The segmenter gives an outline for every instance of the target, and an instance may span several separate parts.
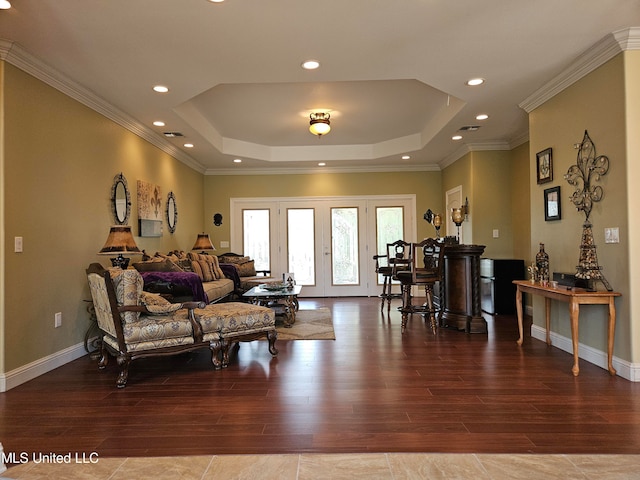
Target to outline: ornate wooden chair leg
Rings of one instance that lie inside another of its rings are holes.
[[[125,388],[128,378],[128,371],[130,363],[130,358],[126,355],[122,355],[117,357],[117,362],[120,367],[120,371],[115,385],[119,388]]]
[[[99,369],[103,369],[108,365],[109,359],[109,354],[106,346],[103,340],[100,350],[100,356],[98,360],[98,367]]]
[[[402,284],[401,288],[402,292],[402,304],[401,311],[402,315],[401,330],[402,333],[405,333],[408,317],[412,310],[411,299],[411,284]]]
[[[383,280],[382,292],[380,296],[381,298],[381,312],[383,313],[384,309],[385,301],[388,295],[387,291],[388,279],[389,277],[386,275],[384,275]]]
[[[277,356],[279,352],[277,348],[275,346],[275,342],[277,338],[277,332],[274,328],[274,330],[270,331],[267,332],[267,336],[269,345],[269,351],[272,356]]]
[[[215,340],[210,342],[210,346],[209,347],[211,351],[212,357],[212,363],[215,369],[217,370],[222,368],[222,362],[220,358],[220,354],[222,347],[220,340]]]
[[[437,328],[434,305],[433,302],[433,287],[429,285],[425,288],[426,292],[426,296],[428,312],[430,324],[431,329],[434,335],[436,334]]]

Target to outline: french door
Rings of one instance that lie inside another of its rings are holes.
[[[270,269],[273,276],[279,277],[286,273],[293,273],[296,283],[303,286],[302,296],[365,296],[378,295],[380,290],[372,256],[384,249],[387,235],[395,236],[392,241],[402,238],[415,239],[415,195],[407,195],[396,197],[330,197],[263,199],[231,199],[231,249],[256,259],[256,269]],[[390,234],[389,222],[395,232]]]

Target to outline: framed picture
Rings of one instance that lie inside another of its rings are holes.
[[[545,221],[561,220],[561,210],[560,189],[560,185],[555,187],[549,188],[544,190],[544,201]]]
[[[549,148],[537,153],[536,156],[537,183],[541,184],[553,181],[553,171],[552,152],[552,148]]]

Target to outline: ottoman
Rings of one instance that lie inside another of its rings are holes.
[[[236,302],[226,302],[209,305],[202,309],[194,310],[195,318],[202,330],[203,340],[209,342],[213,364],[216,369],[227,367],[229,362],[229,351],[231,346],[240,342],[252,341],[262,337],[267,337],[269,351],[274,357],[279,353],[275,345],[277,334],[275,326],[275,313],[270,308],[251,304]]]

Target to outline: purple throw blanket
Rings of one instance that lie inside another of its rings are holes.
[[[176,285],[188,286],[191,289],[194,301],[203,301],[208,304],[208,298],[204,291],[201,279],[196,273],[190,272],[141,272],[145,286],[154,282],[165,282],[172,283]]]

